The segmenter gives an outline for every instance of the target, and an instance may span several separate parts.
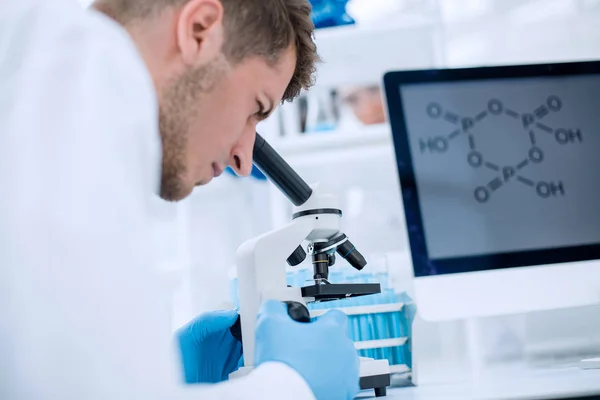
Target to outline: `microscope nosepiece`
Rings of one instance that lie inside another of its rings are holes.
[[[312,258],[313,258],[313,263],[314,273],[313,278],[316,280],[323,279],[327,280],[328,278],[329,264],[330,260],[327,253],[320,253],[318,254],[314,254]]]

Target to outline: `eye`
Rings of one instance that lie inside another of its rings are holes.
[[[264,106],[260,101],[257,101],[257,106],[258,110],[255,115],[260,117],[261,116],[264,114],[265,107]]]
[[[255,114],[258,120],[262,120],[266,119],[269,115],[270,114],[270,110],[268,111],[265,110],[265,106],[259,101],[257,101],[257,104],[258,110]]]

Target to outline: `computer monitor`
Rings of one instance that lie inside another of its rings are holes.
[[[421,314],[425,320],[442,320],[519,313],[600,303],[600,62],[569,63],[390,72],[384,75],[385,96],[395,151],[415,279],[414,286],[416,301]]]

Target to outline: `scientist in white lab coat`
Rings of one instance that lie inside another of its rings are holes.
[[[100,0],[88,11],[72,0],[2,0],[0,10],[0,398],[9,400],[222,399],[350,399],[358,392],[358,360],[341,313],[332,311],[316,323],[304,324],[291,321],[282,302],[265,302],[259,316],[256,335],[256,370],[244,379],[226,381],[227,375],[237,367],[242,349],[228,331],[238,315],[228,311],[204,314],[171,337],[167,296],[156,265],[153,218],[157,195],[171,202],[187,197],[196,185],[207,184],[229,164],[241,175],[250,174],[256,123],[269,115],[280,101],[294,99],[302,88],[309,88],[317,58],[307,0]]]

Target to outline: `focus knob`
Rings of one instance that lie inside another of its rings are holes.
[[[287,262],[289,265],[293,267],[298,265],[304,261],[307,255],[302,246],[298,246],[290,256],[288,257]]]
[[[292,319],[298,322],[308,323],[311,322],[311,317],[308,309],[301,303],[293,301],[285,301],[284,303],[286,304],[288,309],[288,313]]]

